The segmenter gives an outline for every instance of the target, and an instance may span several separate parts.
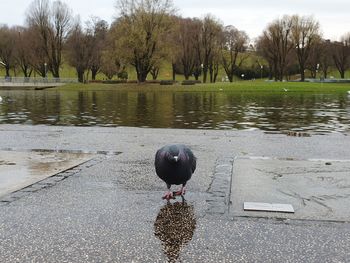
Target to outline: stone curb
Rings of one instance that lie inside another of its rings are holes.
[[[208,207],[207,213],[217,215],[223,215],[228,213],[229,206],[230,204],[231,186],[233,167],[234,157],[222,157],[224,158],[219,158],[216,162],[213,179],[209,187],[208,192],[210,195],[206,200]]]

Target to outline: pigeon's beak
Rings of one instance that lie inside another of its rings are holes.
[[[178,156],[174,156],[175,163],[176,162],[177,162],[179,157]]]

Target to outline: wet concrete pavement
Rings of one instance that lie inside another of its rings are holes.
[[[255,160],[256,156],[267,158],[266,162],[280,160],[295,160],[297,166],[307,166],[302,163],[309,159],[346,160],[350,155],[350,137],[339,134],[306,138],[294,138],[283,135],[265,134],[255,131],[206,131],[161,129],[64,127],[0,125],[1,150],[60,149],[67,151],[81,151],[93,153],[93,159],[71,170],[60,173],[1,199],[0,206],[0,262],[163,262],[167,261],[192,262],[350,262],[350,220],[347,212],[339,205],[340,221],[328,221],[321,217],[286,219],[275,213],[264,214],[262,219],[259,213],[247,214],[239,213],[240,202],[251,193],[244,191],[244,176],[251,168],[254,176],[262,164],[266,173],[285,167],[283,163],[269,164]],[[180,198],[168,205],[161,198],[166,185],[154,175],[153,160],[155,151],[164,144],[179,142],[190,145],[198,158],[198,169],[188,185],[187,202],[183,205]],[[256,191],[256,198],[276,196],[262,184],[261,191]],[[327,167],[327,175],[333,175],[339,167],[331,165]],[[346,179],[347,162],[342,162],[341,167],[346,173],[340,175]],[[242,194],[237,195],[234,188],[242,183]],[[236,163],[240,165],[243,172],[237,173]],[[239,177],[243,178],[231,186]],[[249,162],[242,167],[244,161]],[[176,232],[181,227],[181,233]]]
[[[326,160],[298,160],[292,159],[286,160],[262,158],[264,159],[252,158],[238,158],[235,162],[233,169],[232,191],[231,198],[234,216],[245,216],[270,217],[271,213],[243,211],[243,202],[257,202],[291,204],[294,207],[295,213],[274,213],[275,217],[295,219],[323,220],[336,221],[350,221],[350,212],[348,208],[350,207],[350,160],[346,161]]]

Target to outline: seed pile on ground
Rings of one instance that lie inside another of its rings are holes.
[[[181,248],[184,246],[192,239],[194,231],[196,227],[196,221],[193,206],[178,202],[172,204],[170,202],[162,208],[161,208],[159,213],[154,224],[155,231],[155,235],[162,241],[164,251],[168,258],[168,262],[176,262],[179,256]]]

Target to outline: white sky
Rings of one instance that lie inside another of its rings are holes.
[[[219,19],[226,25],[233,25],[241,30],[245,30],[251,38],[257,37],[267,25],[271,21],[286,14],[313,15],[315,19],[320,22],[322,31],[325,38],[336,40],[342,35],[350,31],[350,0],[344,0],[251,0],[245,1],[239,0],[173,0],[178,13],[186,17],[201,17],[206,14],[211,13]],[[96,1],[78,0],[63,0],[72,8],[74,15],[80,15],[82,21],[86,21],[91,15],[97,16],[109,22],[110,23],[117,12],[115,6],[116,0],[100,0]],[[23,25],[24,21],[25,13],[31,1],[25,0],[0,0],[0,24],[17,25]]]

